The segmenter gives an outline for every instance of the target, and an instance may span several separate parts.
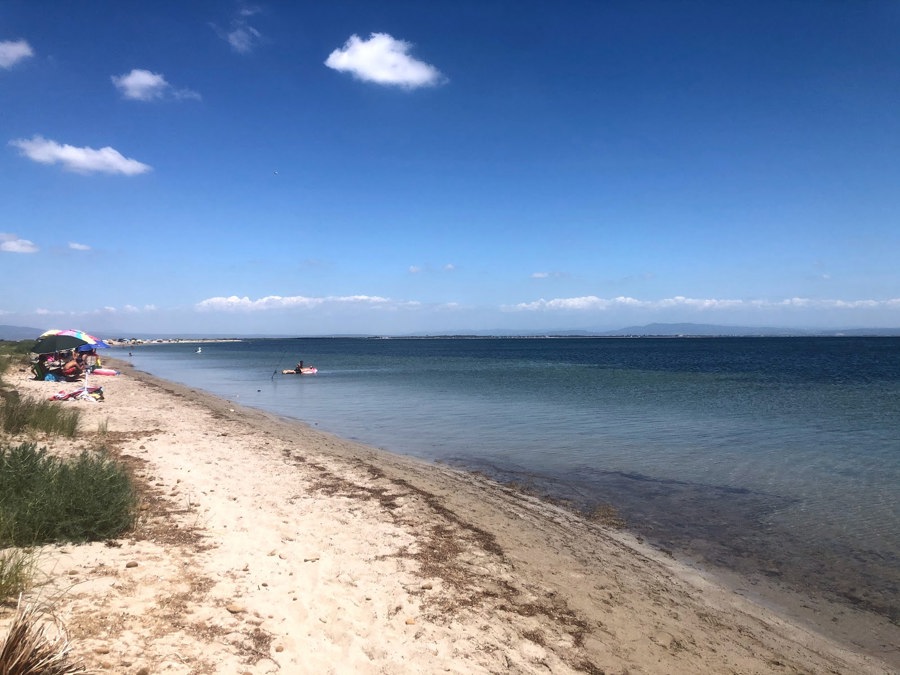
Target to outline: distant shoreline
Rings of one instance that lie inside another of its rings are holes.
[[[121,344],[132,343],[136,340],[143,343],[176,342],[227,342],[251,339],[355,338],[375,339],[508,338],[649,338],[735,337],[900,337],[900,327],[882,328],[860,327],[856,328],[848,327],[837,329],[811,328],[733,326],[709,324],[674,323],[664,324],[660,323],[609,330],[565,329],[520,330],[516,329],[476,329],[428,331],[394,335],[357,333],[352,334],[298,335],[275,334],[271,335],[249,334],[245,335],[201,334],[144,333],[143,337],[121,338],[122,335],[135,335],[134,331],[87,330],[98,337],[115,335],[115,338],[104,338],[106,342]],[[38,328],[4,325],[0,325],[0,339],[13,341],[35,339],[45,330]]]

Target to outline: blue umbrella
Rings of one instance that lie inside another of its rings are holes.
[[[85,344],[78,347],[76,351],[81,352],[88,352],[92,351],[97,348],[110,348],[110,345],[100,340],[95,344]]]

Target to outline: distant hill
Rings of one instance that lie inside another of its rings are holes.
[[[402,337],[581,337],[792,337],[815,336],[829,337],[836,336],[900,336],[900,328],[812,329],[801,329],[778,327],[758,327],[687,323],[653,323],[640,326],[633,326],[607,331],[594,331],[581,329],[561,330],[535,330],[529,331],[510,329],[477,330],[419,333],[408,334]]]
[[[45,329],[27,327],[4,325],[0,325],[0,340],[16,341],[30,339],[35,339],[44,332]]]
[[[635,326],[597,334],[604,336],[657,336],[664,337],[683,336],[687,337],[718,336],[750,337],[761,336],[773,337],[816,336],[830,337],[843,336],[900,336],[900,328],[820,329],[798,329],[771,327],[730,326],[707,324],[679,323],[668,324],[656,323],[642,326]]]

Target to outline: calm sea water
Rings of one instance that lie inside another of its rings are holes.
[[[385,449],[476,470],[520,484],[588,511],[601,504],[614,505],[633,529],[662,546],[686,552],[705,561],[821,593],[900,621],[900,338],[488,339],[373,339],[305,338],[204,344],[200,355],[192,344],[146,345],[133,349],[132,363],[139,369]],[[319,368],[316,376],[281,376],[300,359]]]

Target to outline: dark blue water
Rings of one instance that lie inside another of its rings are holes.
[[[304,421],[337,434],[390,450],[481,471],[590,513],[597,505],[613,505],[635,531],[664,547],[689,553],[705,561],[820,592],[900,621],[900,338],[526,339],[303,339],[204,343],[202,355],[190,344],[145,345],[132,350],[136,367],[236,401]],[[299,358],[320,368],[316,376],[282,376]]]

